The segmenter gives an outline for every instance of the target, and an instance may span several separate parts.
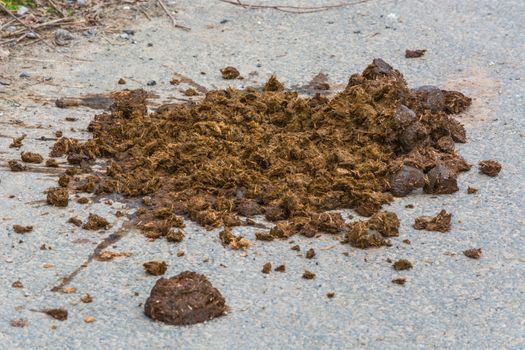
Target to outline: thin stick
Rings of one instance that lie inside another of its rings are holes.
[[[367,2],[369,0],[361,0],[353,2],[348,2],[331,5],[313,6],[301,6],[279,5],[269,5],[249,4],[243,3],[239,0],[220,0],[218,1],[242,7],[246,9],[271,9],[289,13],[302,14],[320,12],[327,11],[332,9],[341,8],[349,6]]]
[[[64,13],[59,8],[53,0],[47,0],[47,1],[52,8],[61,16],[59,17],[65,17]]]
[[[157,0],[160,5],[164,11],[168,16],[171,19],[173,26],[184,30],[189,31],[190,29],[190,28],[180,25],[176,23],[176,19],[174,17],[169,11],[164,3],[164,1],[162,0]]]

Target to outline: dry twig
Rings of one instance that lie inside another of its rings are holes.
[[[170,13],[163,0],[157,0],[159,4],[171,20],[172,22],[174,27],[182,29],[188,31],[191,29],[188,27],[183,26],[176,23],[176,20],[172,14]]]
[[[302,6],[280,5],[270,5],[250,4],[242,3],[241,0],[220,0],[218,1],[242,7],[246,9],[271,9],[289,13],[300,14],[312,13],[319,12],[327,11],[332,9],[341,8],[349,6],[367,2],[369,0],[362,0],[351,2],[340,3],[332,5],[310,6]]]

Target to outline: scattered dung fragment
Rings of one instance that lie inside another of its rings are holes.
[[[82,220],[76,217],[73,217],[69,218],[67,222],[72,224],[78,227],[82,226]]]
[[[28,135],[24,134],[19,137],[14,139],[13,139],[12,143],[8,146],[11,148],[21,148],[23,146],[22,142],[26,137]]]
[[[494,160],[485,160],[479,162],[479,168],[480,172],[491,177],[494,177],[498,175],[501,170],[502,166],[501,165],[498,161]]]
[[[61,291],[62,293],[67,294],[71,294],[76,293],[77,289],[73,287],[66,287],[68,288],[63,288]]]
[[[468,186],[467,190],[467,194],[474,194],[478,192],[478,189],[470,186]]]
[[[15,160],[10,160],[9,162],[8,160],[8,165],[11,171],[14,172],[20,172],[28,170],[26,169],[28,168],[24,165]]]
[[[305,270],[302,276],[303,279],[309,279],[307,280],[314,279],[316,275],[316,274],[310,271],[306,270]]]
[[[373,215],[369,220],[359,221],[352,223],[349,231],[346,236],[346,242],[348,242],[354,247],[364,249],[372,247],[389,246],[390,244],[388,237],[394,237],[399,235],[400,222],[396,214],[391,212],[382,211]]]
[[[404,285],[406,282],[406,278],[402,277],[397,277],[392,279],[392,283],[400,285]]]
[[[122,85],[126,84],[126,80],[122,78],[121,78],[116,82],[120,85]]]
[[[394,199],[392,195],[406,195],[422,186],[430,193],[448,193],[459,172],[469,170],[465,161],[451,146],[453,142],[466,142],[465,128],[452,116],[465,110],[472,103],[469,98],[458,92],[442,90],[436,87],[409,88],[401,73],[381,59],[376,59],[360,74],[352,75],[343,91],[330,98],[322,96],[302,97],[294,91],[287,91],[273,75],[260,91],[252,88],[208,91],[198,103],[161,105],[155,112],[148,113],[147,94],[144,90],[118,91],[111,94],[113,106],[108,112],[96,116],[88,126],[93,138],[85,142],[61,137],[53,147],[52,154],[88,164],[98,160],[107,160],[106,170],[81,181],[76,191],[84,191],[100,195],[116,193],[129,200],[151,197],[150,203],[140,203],[134,222],[148,238],[167,237],[173,228],[182,228],[187,218],[208,229],[240,225],[239,216],[263,215],[275,224],[268,234],[256,237],[283,240],[296,234],[314,238],[322,233],[345,234],[352,245],[363,248],[390,244],[386,238],[397,235],[396,221],[389,216],[373,216]],[[347,225],[340,214],[333,212],[340,209],[354,209],[358,214],[373,218],[365,223]],[[229,247],[244,247],[247,242],[225,229],[220,240]],[[421,180],[429,177],[428,185]]]
[[[167,241],[170,242],[177,242],[177,243],[182,241],[184,237],[184,233],[180,230],[170,230],[166,236]]]
[[[256,240],[266,241],[270,241],[274,240],[274,236],[267,232],[256,232],[255,236],[256,238]]]
[[[29,321],[27,319],[23,318],[16,318],[10,321],[10,326],[12,327],[19,328],[23,328],[28,326],[29,325]]]
[[[413,267],[411,262],[405,259],[401,259],[393,263],[392,268],[393,266],[394,270],[399,271],[411,269]]]
[[[283,263],[283,265],[280,265],[275,268],[274,271],[279,272],[284,272],[286,271],[286,267]]]
[[[335,296],[335,292],[329,292],[325,295],[329,298],[334,298]]]
[[[91,316],[85,316],[83,320],[84,320],[85,323],[91,323],[95,321],[96,320],[95,317]]]
[[[466,256],[473,259],[478,259],[481,257],[482,253],[482,252],[481,248],[474,248],[466,250],[462,253]]]
[[[184,90],[184,95],[190,97],[199,95],[198,94],[198,93],[195,89],[191,88],[187,88],[189,89]]]
[[[85,204],[89,203],[89,198],[85,197],[80,197],[75,201],[80,204]]]
[[[262,270],[260,271],[265,274],[269,274],[271,270],[272,266],[271,262],[266,262],[263,266]]]
[[[411,50],[407,49],[405,52],[405,57],[408,58],[418,58],[424,56],[427,50],[425,49],[421,49]]]
[[[238,78],[240,75],[239,71],[234,67],[229,66],[222,69],[220,69],[221,75],[222,73],[222,78],[226,80],[232,80]]]
[[[23,162],[28,163],[41,163],[43,162],[43,158],[40,154],[31,152],[22,152],[21,154],[21,158]]]
[[[68,311],[62,308],[53,308],[51,309],[44,309],[40,311],[59,321],[63,321],[67,320],[68,316]]]
[[[97,230],[102,229],[106,230],[111,226],[109,222],[104,218],[96,214],[90,213],[88,217],[87,221],[82,227],[83,229],[90,230]]]
[[[83,294],[80,300],[84,303],[91,303],[93,300],[92,296],[88,293]]]
[[[410,245],[411,243],[412,242],[408,239],[404,239],[402,242],[405,244]]]
[[[46,163],[45,163],[47,167],[56,168],[60,167],[59,166],[59,164],[57,160],[52,158],[48,159],[47,159]]]
[[[163,275],[167,270],[168,264],[164,261],[150,261],[144,263],[143,266],[146,272],[152,275],[157,276]]]
[[[246,239],[243,237],[234,235],[229,227],[225,227],[223,231],[220,232],[219,237],[223,245],[227,246],[234,250],[245,249],[249,248],[252,244],[250,240]]]
[[[222,295],[208,280],[205,276],[194,272],[186,271],[168,279],[164,278],[160,278],[152,289],[150,295],[146,301],[144,309],[146,315],[152,319],[175,325],[189,325],[203,322],[226,314],[228,308]]]
[[[70,182],[71,178],[67,175],[64,174],[59,177],[58,182],[59,186],[62,187],[67,188]]]
[[[315,250],[312,248],[310,248],[306,253],[305,257],[308,259],[311,259],[315,257],[316,255]]]
[[[69,195],[68,189],[59,187],[56,188],[51,188],[47,190],[47,203],[54,206],[61,207],[68,207]]]
[[[23,234],[31,232],[33,230],[33,226],[24,226],[15,224],[14,226],[13,224],[13,229],[16,233],[21,234]]]
[[[441,210],[437,215],[433,217],[425,216],[421,216],[416,218],[413,227],[418,230],[437,231],[442,232],[446,232],[450,231],[451,225],[451,218],[452,214],[446,212],[446,210]]]
[[[295,245],[293,246],[289,249],[296,251],[300,251],[300,247],[299,245]]]
[[[18,281],[13,282],[11,286],[12,288],[16,288],[20,289],[24,288],[24,287],[21,281],[17,280]]]
[[[181,257],[185,255],[185,252],[183,251],[178,251],[176,255],[177,257]]]
[[[108,261],[112,260],[116,257],[127,257],[131,256],[131,253],[129,252],[117,252],[107,251],[103,251],[96,256],[96,259],[100,261]]]

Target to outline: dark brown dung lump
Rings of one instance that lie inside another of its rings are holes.
[[[57,187],[59,188],[51,188],[47,190],[47,203],[54,206],[61,207],[67,207],[69,199],[69,193],[67,189],[65,188]]]
[[[22,152],[21,154],[21,158],[23,162],[28,163],[41,163],[43,162],[43,158],[40,154],[31,152]]]
[[[425,49],[419,49],[413,50],[407,49],[405,52],[405,57],[408,58],[418,58],[424,56],[427,50]]]
[[[500,163],[494,160],[485,160],[479,162],[479,166],[480,172],[491,177],[494,177],[498,175],[502,168]]]
[[[442,209],[437,215],[433,217],[425,216],[421,216],[416,219],[413,227],[418,230],[437,231],[442,232],[446,232],[450,231],[451,225],[451,218],[452,214],[449,213]]]
[[[258,235],[259,240],[284,239],[296,234],[314,238],[321,233],[336,234],[347,233],[348,226],[336,210],[353,208],[358,214],[369,217],[377,213],[396,196],[403,196],[424,186],[428,193],[449,193],[455,190],[457,174],[470,168],[453,147],[454,142],[465,142],[465,129],[452,116],[468,107],[470,100],[460,93],[425,87],[411,90],[400,72],[381,59],[375,59],[362,73],[352,75],[346,88],[331,98],[321,96],[303,97],[296,92],[286,90],[273,75],[260,91],[250,88],[241,91],[234,88],[208,91],[201,101],[184,104],[170,104],[168,108],[159,107],[155,113],[147,113],[146,92],[142,90],[125,90],[112,93],[113,105],[110,112],[97,115],[88,127],[93,136],[86,143],[61,137],[53,148],[53,155],[64,155],[80,164],[100,158],[107,160],[106,170],[82,178],[74,189],[95,194],[118,193],[127,198],[152,198],[138,212],[136,224],[149,238],[166,237],[172,228],[184,226],[183,218],[192,220],[208,229],[241,225],[240,216],[263,215],[276,226],[266,235]],[[353,244],[364,246],[384,245],[393,231],[381,231],[367,225],[353,227]],[[240,242],[225,231],[220,241]]]
[[[391,244],[387,238],[390,237],[398,236],[400,224],[398,217],[395,213],[383,211],[375,214],[368,220],[354,222],[350,227],[350,229],[346,236],[346,242],[349,242],[353,247],[364,249],[374,247],[387,246]]]
[[[186,271],[168,279],[164,278],[159,279],[151,291],[150,295],[146,301],[144,310],[146,315],[154,320],[161,321],[168,324],[177,325],[188,325],[207,321],[225,314],[228,309],[220,292],[215,288],[212,285],[205,276],[194,272]]]

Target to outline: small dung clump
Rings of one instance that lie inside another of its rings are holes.
[[[221,75],[222,73],[222,78],[226,80],[230,80],[237,79],[240,75],[240,73],[235,67],[229,66],[222,69],[220,69]]]
[[[502,168],[501,164],[498,161],[494,160],[484,160],[479,162],[479,168],[480,172],[491,177],[494,177],[498,175]]]
[[[59,207],[67,207],[68,205],[69,197],[69,193],[67,188],[58,187],[56,188],[51,188],[47,190],[47,203],[54,206]]]
[[[69,218],[67,222],[72,224],[78,227],[82,226],[82,220],[77,217],[73,217]]]
[[[62,321],[63,321],[67,320],[68,316],[68,311],[62,308],[53,308],[51,309],[46,309],[42,310],[42,312],[57,320]]]
[[[13,282],[11,286],[13,288],[21,289],[24,288],[23,283],[21,281],[17,280],[18,281]]]
[[[478,189],[470,186],[468,186],[467,190],[467,194],[474,194],[478,192]]]
[[[348,242],[354,247],[364,249],[372,247],[389,246],[390,242],[385,238],[399,236],[399,231],[400,223],[396,213],[385,211],[381,211],[371,216],[370,220],[359,221],[352,223],[349,231],[346,236],[346,242]]]
[[[170,230],[166,236],[167,241],[170,242],[175,242],[177,243],[182,241],[184,237],[184,233],[180,230]]]
[[[402,277],[397,277],[393,279],[392,278],[392,283],[400,285],[404,285],[406,282],[406,278]]]
[[[413,266],[411,262],[405,259],[401,259],[393,263],[392,268],[393,266],[394,270],[399,271],[411,269]]]
[[[482,253],[482,252],[481,248],[474,248],[466,250],[462,253],[466,256],[473,259],[478,259],[481,257]]]
[[[14,139],[13,139],[12,143],[8,146],[11,148],[21,148],[23,146],[22,142],[26,137],[28,135],[24,134],[19,137]]]
[[[306,253],[305,257],[308,259],[313,259],[316,255],[316,253],[314,249],[312,248],[310,248]]]
[[[70,182],[71,178],[67,175],[64,174],[59,177],[58,182],[59,186],[62,187],[67,188]]]
[[[57,160],[52,158],[48,159],[47,158],[45,165],[48,167],[54,168],[58,168],[59,166],[59,164]]]
[[[143,266],[146,272],[152,275],[157,276],[164,275],[167,270],[168,264],[164,261],[150,261],[144,263]]]
[[[425,49],[418,49],[414,50],[406,49],[405,54],[405,58],[418,58],[424,56],[427,50]]]
[[[279,272],[285,272],[286,270],[286,266],[283,264],[278,266],[274,269],[274,271]]]
[[[425,174],[420,169],[413,167],[405,165],[401,169],[396,172],[392,177],[390,185],[390,192],[396,197],[402,197],[407,196],[411,192],[416,189],[421,188],[425,185]]]
[[[104,218],[96,214],[90,213],[88,217],[87,221],[82,227],[83,229],[90,230],[97,230],[102,229],[106,230],[111,226],[109,222]]]
[[[424,191],[429,194],[450,194],[458,191],[457,178],[457,174],[444,164],[438,164],[428,172],[424,187]]]
[[[441,210],[437,215],[433,217],[427,216],[421,216],[416,218],[413,227],[418,230],[436,231],[441,232],[446,232],[450,231],[451,227],[451,218],[452,214],[449,213],[445,210]]]
[[[91,303],[93,300],[92,296],[88,293],[86,293],[80,298],[81,302],[86,303]]]
[[[271,270],[272,266],[271,262],[266,262],[263,266],[262,270],[260,271],[265,274],[269,274]]]
[[[9,162],[8,160],[8,165],[11,171],[14,172],[20,172],[28,170],[26,169],[28,168],[24,165],[15,160],[10,160]]]
[[[302,276],[303,279],[307,279],[310,280],[315,278],[316,274],[310,271],[306,270],[305,270]]]
[[[186,271],[168,279],[164,278],[160,278],[153,287],[149,296],[145,303],[144,311],[146,315],[152,319],[173,325],[189,325],[204,322],[225,315],[228,310],[225,300],[221,294],[208,280],[205,276],[194,272]]]
[[[227,246],[234,250],[245,249],[249,248],[253,242],[241,236],[234,235],[229,227],[225,227],[223,231],[220,232],[219,237],[223,245]]]
[[[23,234],[31,232],[33,230],[33,226],[26,226],[15,224],[14,226],[13,224],[13,229],[16,233],[21,234]]]
[[[34,163],[38,164],[43,162],[43,158],[41,154],[30,152],[22,152],[21,154],[21,158],[23,162],[28,163]]]

